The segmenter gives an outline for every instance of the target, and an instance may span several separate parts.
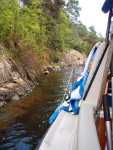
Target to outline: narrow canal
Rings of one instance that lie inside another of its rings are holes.
[[[0,116],[0,150],[35,150],[36,145],[40,143],[41,140],[49,126],[47,120],[51,113],[61,101],[64,93],[64,88],[66,87],[67,81],[69,77],[71,69],[68,69],[67,71],[52,73],[46,76],[41,77],[39,82],[39,86],[34,89],[31,94],[18,101],[14,102],[12,102],[5,107],[6,108],[1,109]],[[76,69],[76,75],[78,75],[79,74],[81,69]]]

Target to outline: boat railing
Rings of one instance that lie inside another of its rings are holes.
[[[108,73],[113,51],[113,47],[112,44],[110,44],[99,69],[94,80],[92,84],[85,100],[86,101],[83,101],[81,105],[80,110],[79,119],[80,117],[79,124],[78,141],[78,149],[76,150],[94,150],[92,149],[100,150],[100,146],[97,133],[95,119],[95,112],[99,109],[102,102],[102,96],[104,92],[105,88],[105,85]],[[101,45],[97,53],[97,56],[100,57],[104,46],[104,42],[103,45]],[[100,58],[96,58],[96,59],[93,65],[96,67],[96,64],[99,59]],[[92,68],[92,72],[93,74],[93,70]]]

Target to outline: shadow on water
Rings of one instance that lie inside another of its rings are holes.
[[[35,150],[36,145],[38,144],[45,133],[48,127],[48,125],[47,121],[50,114],[56,107],[61,101],[64,91],[64,87],[66,87],[67,80],[69,76],[70,72],[70,70],[66,71],[68,72],[52,73],[47,76],[41,77],[39,87],[36,87],[33,91],[29,96],[27,96],[21,100],[20,101],[12,102],[6,106],[0,115],[0,150]]]

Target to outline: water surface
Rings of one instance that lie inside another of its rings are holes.
[[[36,145],[40,142],[45,133],[49,126],[47,120],[51,113],[56,107],[56,106],[60,104],[64,93],[64,89],[66,86],[71,70],[69,68],[68,71],[62,72],[52,73],[47,76],[42,76],[40,79],[39,86],[34,89],[31,94],[20,100],[15,102],[12,102],[2,110],[1,109],[0,118],[0,150],[35,150]],[[79,74],[80,70],[81,69],[77,69],[75,74]]]

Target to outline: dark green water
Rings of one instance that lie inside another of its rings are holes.
[[[39,144],[46,131],[49,126],[47,122],[48,118],[49,117],[51,113],[61,101],[62,98],[64,93],[64,89],[66,86],[68,78],[69,78],[70,70],[67,71],[58,73],[52,73],[47,76],[41,77],[40,80],[39,86],[34,89],[30,95],[26,97],[19,101],[10,103],[7,107],[3,109],[0,115],[0,150],[35,150],[36,145]]]

